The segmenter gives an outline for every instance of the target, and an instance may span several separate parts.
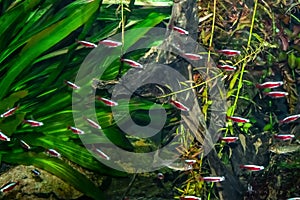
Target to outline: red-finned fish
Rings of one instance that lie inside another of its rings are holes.
[[[187,159],[186,161],[185,159],[185,163],[189,165],[192,165],[196,163],[196,160],[191,159]]]
[[[66,81],[65,79],[64,83],[71,88],[75,90],[80,89],[80,86],[77,85],[69,81]]]
[[[236,67],[234,66],[229,65],[225,64],[226,65],[217,65],[217,67],[226,71],[232,71],[236,70]]]
[[[10,138],[0,131],[0,140],[5,141],[10,141]]]
[[[97,99],[101,101],[108,106],[112,106],[110,107],[114,106],[117,106],[118,104],[117,102],[101,97],[97,97]]]
[[[261,84],[256,84],[256,88],[263,89],[268,88],[270,89],[280,87],[282,84],[283,86],[283,81],[276,81],[272,82],[265,82]]]
[[[46,151],[46,155],[47,154],[50,156],[60,158],[61,156],[62,155],[55,150],[53,149],[47,149]]]
[[[85,47],[90,48],[95,48],[98,46],[95,44],[90,42],[84,41],[77,41],[77,43],[78,43]]]
[[[174,26],[173,25],[173,30],[177,32],[182,35],[187,35],[190,33],[188,31],[178,27]]]
[[[295,114],[297,115],[292,115],[285,118],[279,121],[279,123],[289,123],[295,121],[299,118],[300,118],[300,114]]]
[[[180,200],[201,200],[201,198],[200,197],[192,196],[183,196],[185,197],[180,197]]]
[[[225,50],[218,50],[217,52],[227,56],[236,56],[241,54],[241,52],[237,50],[223,49]]]
[[[43,123],[43,122],[36,121],[32,120],[25,120],[22,122],[28,124],[32,127],[37,127],[45,125]]]
[[[88,118],[84,117],[83,117],[89,124],[90,126],[97,129],[101,129],[101,126],[96,122]]]
[[[98,42],[100,43],[97,44],[102,44],[106,46],[111,48],[112,47],[117,47],[122,45],[122,43],[120,42],[107,39],[103,40]]]
[[[283,140],[284,141],[288,140],[292,140],[295,136],[296,135],[288,134],[275,134],[274,137],[275,138],[279,140]]]
[[[181,103],[175,100],[170,100],[170,103],[175,107],[180,110],[185,111],[189,111],[189,108],[184,105]]]
[[[97,154],[98,155],[102,158],[108,160],[110,160],[110,157],[103,152],[98,148],[95,148],[95,151]]]
[[[164,177],[163,173],[159,173],[158,172],[157,177],[159,180],[163,180],[164,178]]]
[[[233,122],[242,123],[246,123],[250,122],[250,120],[245,118],[234,116],[228,116],[225,118],[232,120]]]
[[[225,180],[225,177],[223,176],[219,177],[204,177],[200,178],[204,181],[209,182],[220,182]]]
[[[264,167],[263,166],[253,165],[240,165],[240,168],[246,169],[250,171],[259,171],[264,169]]]
[[[84,131],[81,130],[75,127],[69,126],[68,125],[67,129],[70,130],[75,134],[81,135],[84,134]]]
[[[143,65],[135,61],[129,59],[125,59],[121,58],[120,60],[123,62],[127,63],[129,65],[134,68],[136,68],[143,69]]]
[[[30,150],[31,148],[32,147],[25,142],[26,141],[20,140],[20,143],[23,149],[24,148],[26,150]]]
[[[265,92],[264,94],[273,98],[281,98],[286,96],[289,94],[287,92],[279,91],[272,91],[270,92]]]
[[[190,53],[185,53],[184,52],[183,57],[187,58],[191,60],[198,61],[196,60],[201,60],[203,57],[201,55]]]
[[[1,185],[0,191],[1,193],[10,191],[11,190],[15,188],[19,183],[20,182],[8,182],[8,183],[2,186]]]
[[[19,107],[18,105],[17,107],[15,107],[11,109],[10,109],[6,112],[0,115],[1,118],[10,116],[14,114]]]
[[[232,143],[237,141],[238,139],[238,137],[220,137],[220,140],[227,143]]]

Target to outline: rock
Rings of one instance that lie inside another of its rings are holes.
[[[45,199],[49,200],[76,199],[84,195],[75,189],[71,186],[55,176],[41,169],[38,169],[41,173],[41,175],[37,176],[32,173],[31,170],[36,169],[34,166],[28,166],[20,165],[11,168],[0,176],[0,185],[6,184],[11,181],[19,181],[19,185],[16,186],[13,190],[0,194],[0,199],[4,199],[9,200],[11,199],[16,200],[45,200]]]

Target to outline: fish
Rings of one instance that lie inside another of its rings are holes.
[[[5,141],[10,141],[11,139],[3,133],[0,131],[0,140]]]
[[[112,106],[110,107],[114,106],[117,106],[118,104],[117,102],[101,97],[97,97],[97,99],[101,101],[108,106]]]
[[[36,121],[32,120],[23,120],[23,123],[28,124],[32,127],[37,127],[45,125],[43,123],[43,122]]]
[[[289,123],[295,121],[299,118],[300,118],[300,114],[295,114],[297,115],[292,115],[285,118],[279,121],[279,123]]]
[[[189,165],[192,165],[196,163],[196,160],[187,159],[186,161],[185,159],[185,163]]]
[[[269,151],[271,151],[273,153],[279,154],[283,154],[292,153],[297,151],[300,150],[300,145],[295,145],[289,144],[291,145],[279,146],[274,146],[270,147]]]
[[[39,170],[35,169],[31,170],[31,172],[36,176],[40,176],[41,174],[41,172]]]
[[[98,155],[102,158],[108,160],[110,160],[110,157],[103,152],[98,148],[95,148],[95,151],[97,154]]]
[[[238,139],[238,137],[220,137],[220,140],[227,143],[232,143],[237,141]]]
[[[84,131],[81,130],[75,127],[69,126],[68,125],[67,129],[70,130],[75,134],[81,135],[84,134]]]
[[[23,149],[24,148],[26,150],[30,150],[31,148],[32,147],[25,142],[26,141],[20,140],[20,143]]]
[[[64,80],[66,81],[63,82],[71,88],[75,90],[81,89],[79,88],[81,87],[69,81]]]
[[[12,115],[16,112],[17,109],[18,111],[19,106],[17,106],[15,107],[11,109],[10,109],[4,113],[0,115],[1,118],[8,117]]]
[[[90,42],[84,41],[80,40],[82,41],[78,41],[76,42],[87,48],[96,48],[97,46],[98,45]]]
[[[256,84],[256,88],[263,89],[269,88],[270,89],[280,87],[282,84],[283,86],[283,81],[274,81],[270,82],[265,82],[260,84]]]
[[[270,91],[272,92],[267,92],[263,93],[264,95],[269,96],[273,98],[281,98],[286,96],[289,94],[287,92],[279,91]]]
[[[264,169],[264,167],[263,166],[253,165],[240,165],[240,168],[245,169],[251,171],[259,171]]]
[[[98,45],[101,44],[102,44],[110,48],[117,47],[122,45],[122,42],[115,41],[108,39],[103,40],[99,41]]]
[[[47,149],[46,151],[46,155],[47,154],[50,156],[60,158],[61,156],[62,155],[55,150],[53,149]]]
[[[300,197],[295,197],[287,199],[288,200],[300,200]]]
[[[143,69],[143,65],[135,61],[129,59],[125,59],[121,58],[120,60],[125,63],[126,63],[132,67],[134,68]]]
[[[180,200],[201,200],[201,198],[200,197],[192,196],[183,196],[185,197],[180,197]]]
[[[173,106],[182,111],[189,111],[189,108],[184,105],[178,101],[174,100],[170,100],[170,102]]]
[[[225,180],[225,177],[223,176],[219,177],[202,177],[201,180],[208,182],[220,182]]]
[[[90,126],[97,129],[101,129],[101,126],[99,124],[92,120],[85,117],[83,117],[89,124]]]
[[[173,30],[177,32],[182,35],[187,35],[190,33],[188,31],[183,29],[176,26],[173,26]]]
[[[225,49],[223,50],[218,50],[217,53],[220,53],[227,56],[236,56],[241,54],[241,51],[235,50]]]
[[[198,60],[200,60],[204,58],[200,55],[191,53],[185,53],[184,52],[183,57],[190,59],[191,60],[197,61]]]
[[[2,193],[10,191],[16,187],[18,184],[19,186],[19,182],[8,182],[8,183],[2,186],[1,185],[0,192]]]
[[[232,120],[233,122],[242,123],[249,123],[250,121],[250,120],[245,118],[234,116],[228,116],[225,118]]]
[[[218,68],[223,69],[226,71],[235,71],[236,69],[236,67],[234,66],[229,65],[225,64],[226,65],[217,65]]]
[[[158,172],[157,177],[159,180],[163,180],[164,178],[164,177],[163,173],[159,173]]]
[[[275,138],[279,140],[287,141],[288,140],[292,140],[295,136],[296,135],[288,134],[275,134],[274,137]]]

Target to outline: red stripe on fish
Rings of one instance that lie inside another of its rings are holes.
[[[72,131],[74,134],[78,134],[79,135],[84,134],[84,131],[81,130],[75,127],[69,126],[68,125],[67,129]]]
[[[265,92],[264,94],[273,98],[281,98],[286,96],[289,94],[287,92],[277,91],[273,91],[271,92]]]
[[[1,118],[10,116],[14,114],[19,107],[18,105],[17,107],[15,107],[0,115]]]
[[[241,52],[237,50],[223,49],[225,50],[218,50],[217,52],[227,56],[236,56],[241,54]]]
[[[181,28],[174,26],[173,25],[173,30],[177,32],[182,35],[188,35],[189,33],[189,32]]]
[[[296,135],[288,134],[275,134],[274,137],[275,138],[279,140],[283,140],[284,141],[288,140],[292,140],[295,136]]]
[[[191,159],[187,159],[186,161],[185,159],[185,163],[189,165],[192,165],[196,163],[196,160]]]
[[[226,71],[232,71],[236,70],[236,67],[235,66],[231,66],[226,64],[224,65],[217,65],[217,67]]]
[[[99,124],[92,120],[85,117],[83,117],[89,124],[90,126],[97,129],[101,129],[101,126]]]
[[[112,106],[111,107],[113,106],[117,106],[118,104],[117,102],[101,97],[97,97],[98,100],[101,101],[108,106]]]
[[[269,89],[280,87],[282,84],[283,86],[283,81],[275,81],[273,82],[265,82],[261,84],[256,84],[256,87],[260,89],[270,88]]]
[[[80,87],[80,86],[77,85],[69,81],[64,81],[65,84],[71,88],[76,90],[81,88]]]
[[[0,140],[5,141],[10,141],[11,139],[3,133],[0,131]]]
[[[297,115],[292,115],[285,118],[279,121],[279,123],[289,123],[295,121],[299,118],[300,118],[300,114],[295,114]]]
[[[240,165],[240,169],[241,168],[251,171],[259,171],[264,169],[264,167],[263,166],[253,165]]]
[[[31,149],[30,145],[28,145],[25,141],[21,140],[20,139],[20,143],[23,149],[24,148],[26,150],[30,150]]]
[[[184,105],[181,103],[175,100],[170,100],[170,103],[175,107],[180,110],[185,111],[189,111],[189,108]]]
[[[122,43],[120,42],[107,39],[103,40],[98,42],[100,43],[97,44],[102,44],[108,47],[117,47],[122,45]]]
[[[182,56],[191,60],[198,61],[196,60],[201,60],[203,57],[201,55],[190,53],[184,53]]]
[[[237,141],[238,139],[238,137],[220,137],[220,140],[227,143],[232,143]]]
[[[97,154],[98,155],[102,158],[108,160],[110,160],[110,157],[103,152],[98,148],[95,148],[95,151]]]
[[[201,180],[208,182],[220,182],[225,180],[225,177],[223,176],[219,177],[202,177]]]
[[[46,152],[46,154],[51,155],[49,156],[60,158],[61,156],[62,155],[55,150],[53,149],[47,149]]]
[[[242,123],[246,123],[250,122],[250,120],[245,118],[234,116],[228,116],[225,118],[232,120],[233,122]]]
[[[120,59],[121,61],[126,63],[132,67],[142,69],[143,67],[143,65],[135,61],[128,59],[122,59],[124,58]]]
[[[36,121],[32,120],[23,120],[23,123],[28,124],[32,127],[37,127],[45,125],[43,123],[43,122]]]
[[[84,41],[77,41],[77,43],[78,43],[85,47],[90,48],[95,48],[98,46],[95,44],[90,42]]]
[[[0,192],[3,192],[1,193],[6,192],[10,191],[16,187],[19,183],[20,182],[10,182],[6,184],[2,186],[1,185]]]

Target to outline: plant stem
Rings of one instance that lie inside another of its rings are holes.
[[[239,79],[238,88],[234,103],[231,115],[231,117],[234,113],[235,109],[237,105],[238,97],[239,99],[239,94],[243,84],[243,76],[247,62],[246,58],[243,63]],[[258,2],[259,1],[255,0],[254,8],[252,18],[250,30],[248,40],[246,51],[247,52],[249,51],[251,42],[252,34],[254,26],[255,17],[257,8]]]

